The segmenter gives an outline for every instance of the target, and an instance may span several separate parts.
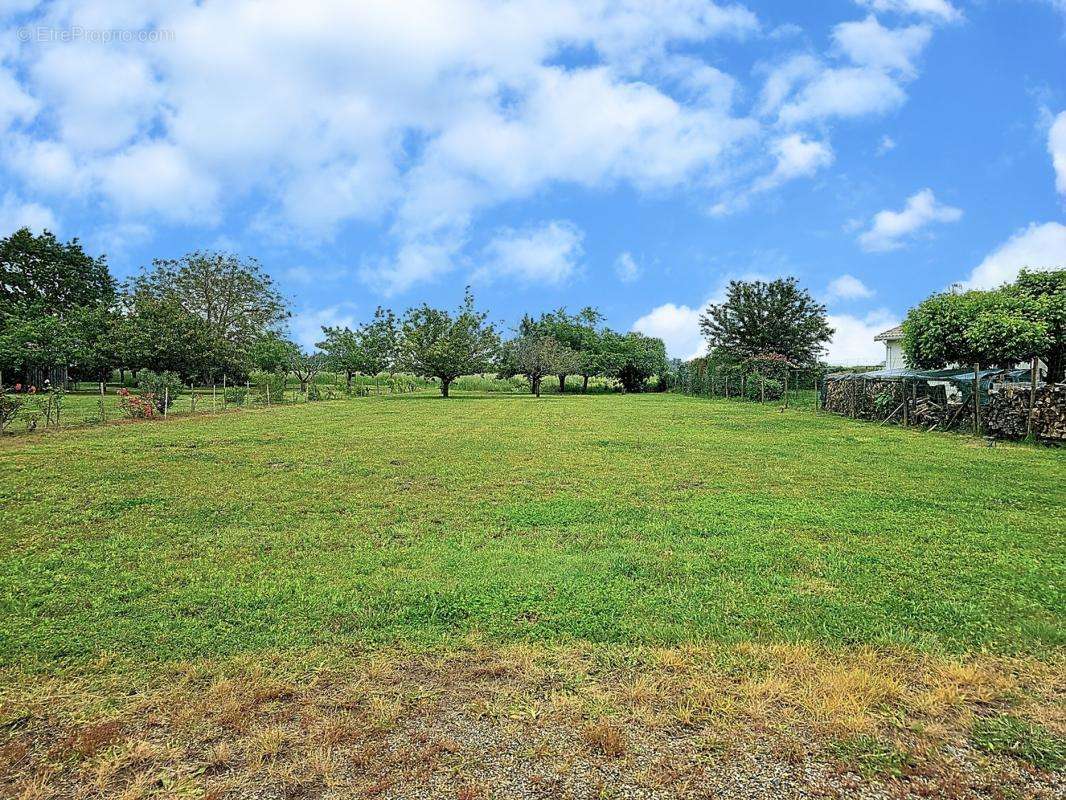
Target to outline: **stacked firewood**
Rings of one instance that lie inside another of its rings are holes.
[[[1002,388],[992,395],[985,414],[985,426],[989,434],[1005,438],[1023,438],[1028,435],[1030,428],[1030,387],[1021,385]],[[1066,384],[1051,384],[1038,387],[1032,413],[1032,434],[1038,438],[1051,441],[1066,441]]]

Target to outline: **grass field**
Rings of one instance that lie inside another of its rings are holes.
[[[252,782],[300,786],[305,794],[404,796],[403,771],[440,763],[447,797],[516,796],[489,763],[474,765],[468,753],[506,746],[508,726],[532,726],[573,757],[559,787],[628,786],[639,779],[666,796],[682,795],[682,777],[651,776],[660,737],[688,743],[676,760],[706,768],[740,728],[756,740],[774,731],[771,758],[843,765],[856,780],[961,781],[958,797],[985,784],[1054,792],[1063,753],[1062,663],[1066,576],[1066,452],[869,425],[803,410],[667,395],[554,396],[460,395],[447,401],[421,393],[21,437],[0,442],[0,659],[9,791],[46,795],[92,784],[105,796],[149,796],[160,771],[200,796],[227,796]],[[379,758],[360,763],[343,736],[322,754],[322,732],[337,716],[352,715],[364,757],[371,739]],[[418,732],[455,744],[385,759]],[[522,751],[529,779],[558,768],[550,746],[544,755]],[[951,764],[960,745],[980,754],[981,770]],[[240,708],[238,725],[218,721],[225,708]]]

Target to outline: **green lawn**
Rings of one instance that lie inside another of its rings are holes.
[[[475,631],[488,640],[644,644],[745,641],[893,645],[949,654],[989,651],[1042,657],[1062,644],[1066,579],[1066,452],[876,426],[807,411],[671,395],[554,396],[462,395],[446,400],[425,394],[361,399],[8,438],[0,445],[0,664],[32,671],[85,663],[109,651],[146,663],[335,644],[394,642],[446,643]]]

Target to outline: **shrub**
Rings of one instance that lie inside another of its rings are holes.
[[[0,386],[0,434],[4,431],[17,416],[23,404],[23,399],[15,395],[5,392]]]
[[[256,400],[263,403],[269,398],[272,403],[283,402],[286,379],[286,375],[274,372],[256,371],[250,375],[249,379]]]
[[[748,399],[758,401],[764,398],[767,400],[777,400],[783,396],[783,383],[775,379],[764,377],[756,373],[748,373],[745,388],[745,395]]]
[[[164,405],[169,409],[185,388],[180,377],[176,373],[167,371],[157,373],[150,371],[143,371],[139,377],[138,384],[142,397],[152,396],[157,410],[161,413],[165,411]]]
[[[158,409],[155,395],[149,392],[138,395],[133,394],[125,387],[118,389],[118,405],[123,414],[132,419],[150,419],[155,417]]]
[[[243,406],[247,398],[248,392],[245,387],[235,386],[227,387],[224,393],[224,399],[227,404],[232,405]]]

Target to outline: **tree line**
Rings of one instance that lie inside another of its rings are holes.
[[[458,376],[494,372],[503,377],[524,376],[538,397],[544,377],[557,378],[562,392],[568,376],[581,376],[584,391],[594,375],[614,380],[626,391],[643,391],[654,376],[663,381],[668,369],[663,341],[636,333],[619,333],[604,327],[602,314],[590,307],[572,315],[562,308],[536,317],[525,316],[510,339],[476,305],[469,289],[457,310],[440,309],[423,304],[401,314],[379,307],[369,321],[354,328],[327,325],[314,351],[308,352],[285,335],[288,305],[271,278],[255,260],[219,252],[197,251],[176,259],[159,259],[121,285],[112,278],[105,257],[88,256],[77,239],[63,243],[48,231],[37,235],[23,228],[0,241],[0,369],[6,377],[61,367],[73,379],[106,381],[116,369],[172,374],[186,384],[244,380],[252,371],[294,374],[305,391],[318,373],[327,370],[345,374],[350,389],[353,376],[400,372],[437,380],[445,397]]]

